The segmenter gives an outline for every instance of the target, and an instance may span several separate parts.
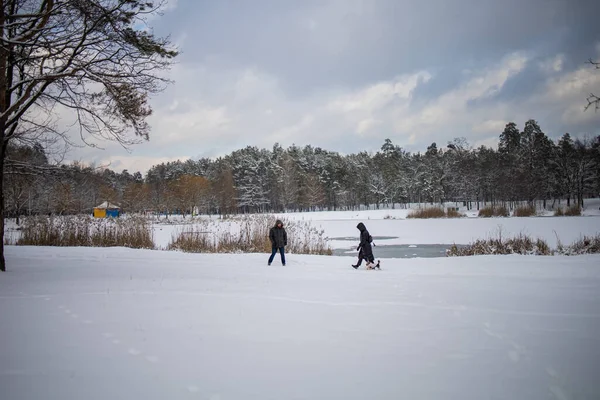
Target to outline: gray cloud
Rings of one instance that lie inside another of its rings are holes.
[[[160,32],[177,27],[185,31],[194,47],[185,51],[183,60],[204,62],[211,57],[225,67],[251,65],[281,79],[291,95],[330,86],[359,87],[374,80],[389,79],[398,74],[432,67],[465,66],[473,68],[513,51],[527,49],[553,54],[562,46],[562,51],[581,58],[589,43],[600,36],[600,27],[593,19],[600,11],[598,1],[540,0],[507,0],[500,2],[494,0],[426,1],[406,1],[390,0],[368,1],[343,0],[327,2],[319,1],[288,2],[288,1],[180,2],[177,10],[160,21]]]
[[[443,144],[457,136],[465,136],[474,143],[492,143],[509,120],[522,125],[526,119],[537,118],[549,134],[560,135],[566,131],[598,133],[598,115],[581,113],[587,91],[600,86],[600,77],[582,63],[591,56],[600,56],[600,26],[594,19],[600,12],[598,1],[576,0],[507,0],[411,1],[389,0],[367,1],[350,0],[328,1],[180,1],[174,8],[152,22],[158,35],[169,34],[181,44],[182,54],[171,76],[177,82],[153,101],[155,114],[150,120],[153,130],[150,142],[134,147],[132,156],[111,144],[104,153],[90,149],[77,150],[73,156],[99,162],[110,159],[129,169],[145,169],[156,161],[189,157],[222,155],[242,146],[253,145],[270,148],[277,141],[285,146],[311,144],[346,153],[378,149],[387,136],[408,149],[422,150],[433,141]]]

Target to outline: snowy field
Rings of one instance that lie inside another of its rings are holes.
[[[346,257],[292,256],[284,269],[277,262],[266,268],[266,255],[200,255],[116,248],[39,248],[10,246],[6,249],[9,272],[0,274],[0,396],[1,400],[70,399],[412,399],[600,399],[600,256],[555,257],[511,256],[386,260],[382,271],[352,270]]]
[[[600,399],[600,256],[489,256],[445,258],[383,259],[381,271],[354,270],[349,265],[355,258],[288,255],[286,268],[281,267],[278,255],[272,267],[266,267],[267,254],[198,254],[117,248],[59,248],[6,246],[8,272],[0,275],[0,400],[61,399],[412,399]],[[308,221],[323,230],[333,248],[355,248],[358,238],[357,222],[364,222],[374,237],[387,236],[376,244],[465,244],[480,238],[526,234],[544,239],[554,248],[558,238],[565,244],[600,231],[600,216],[591,212],[582,217],[478,218],[415,220],[405,218],[407,210],[281,214],[291,220]],[[153,223],[154,241],[160,247],[166,247],[173,233],[189,222],[170,219],[176,223]],[[209,226],[214,230],[230,229],[236,223],[212,221]]]
[[[377,211],[352,212],[297,213],[279,214],[275,216],[300,221],[309,221],[314,227],[324,231],[324,236],[330,239],[329,244],[333,249],[355,248],[358,242],[359,232],[355,225],[362,221],[373,236],[384,236],[389,238],[375,241],[377,245],[420,244],[468,244],[478,239],[497,238],[500,232],[503,238],[525,234],[546,240],[551,247],[556,247],[559,238],[563,245],[570,244],[584,235],[592,236],[600,233],[600,216],[596,215],[573,217],[530,217],[484,218],[436,219],[384,219],[385,213]],[[189,226],[190,219],[186,225],[176,223],[166,224],[156,222],[153,226],[155,243],[160,248],[165,248],[176,231]],[[355,238],[355,241],[341,240],[333,238]],[[218,223],[215,219],[212,223],[211,229],[215,229]],[[229,222],[222,224],[229,229]]]
[[[332,249],[356,249],[359,233],[356,227],[359,222],[363,222],[373,236],[386,238],[376,240],[376,245],[467,244],[479,239],[496,238],[500,235],[505,239],[523,234],[543,239],[554,249],[560,241],[564,245],[568,245],[585,235],[592,236],[600,233],[600,199],[586,199],[586,207],[580,217],[554,217],[550,211],[541,211],[537,217],[478,218],[476,210],[469,211],[464,207],[458,208],[467,218],[439,219],[406,219],[411,209],[392,209],[349,211],[332,211],[274,214],[272,223],[277,218],[309,223],[316,228],[323,231]],[[222,221],[216,216],[201,216],[193,218],[175,215],[168,217],[148,217],[152,224],[154,244],[160,249],[166,249],[176,232],[195,226],[199,230],[215,234],[219,232],[239,229],[239,224],[228,220]],[[14,220],[6,220],[5,236],[12,242],[16,241],[20,235]],[[445,207],[455,206],[455,203],[446,203]],[[411,205],[415,208],[429,205]]]

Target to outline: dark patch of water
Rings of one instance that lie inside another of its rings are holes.
[[[425,258],[446,257],[446,250],[453,246],[450,244],[423,244],[413,245],[403,244],[401,245],[381,245],[373,247],[373,252],[376,258]],[[334,249],[333,255],[338,256],[357,256],[357,252],[351,250],[355,249]],[[461,245],[457,245],[457,247],[462,247]]]
[[[356,241],[358,242],[360,240],[358,236],[353,236],[351,237],[338,237],[328,238],[328,240],[349,241]],[[379,240],[387,240],[396,239],[399,237],[387,236],[372,236],[374,241]]]

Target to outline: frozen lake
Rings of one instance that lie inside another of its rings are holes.
[[[446,257],[446,250],[453,246],[450,244],[383,244],[377,245],[377,243],[384,243],[387,241],[392,241],[399,238],[391,236],[373,236],[375,245],[373,248],[375,258],[417,258]],[[346,240],[349,244],[347,248],[334,248],[334,256],[357,256],[356,246],[359,240],[355,237],[337,237],[329,239],[338,243]]]

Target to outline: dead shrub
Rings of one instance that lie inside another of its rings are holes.
[[[486,218],[490,218],[494,216],[494,210],[493,206],[488,206],[481,208],[478,213],[478,216],[481,217]]]
[[[510,215],[509,211],[508,211],[507,207],[503,206],[499,206],[495,207],[494,215],[498,217],[509,217]]]
[[[450,207],[451,208],[447,208],[446,215],[447,218],[460,218],[465,217],[465,215],[459,212],[456,208]]]
[[[582,213],[581,207],[577,204],[576,204],[569,207],[564,211],[564,215],[567,216],[581,216],[581,211]]]
[[[446,215],[443,209],[439,207],[430,207],[426,208],[422,208],[411,211],[407,216],[407,218],[419,218],[423,219],[434,218],[444,218]]]
[[[267,253],[271,251],[271,246],[268,236],[270,230],[277,218],[270,216],[241,216],[224,222],[205,221],[201,226],[190,226],[174,234],[171,242],[168,246],[168,250],[177,250],[198,253]],[[307,221],[290,221],[280,218],[284,224],[288,237],[287,252],[297,254],[307,254],[330,255],[334,254],[324,238],[324,231],[316,229]]]
[[[559,207],[555,210],[554,215],[555,216],[581,216],[582,211],[581,207],[577,204],[573,204],[575,205],[570,206],[565,209],[561,207]]]
[[[41,217],[27,217],[23,223],[21,236],[15,244],[20,245],[47,246],[64,246],[112,247],[116,246],[136,248],[154,249],[154,244],[151,230],[146,219],[141,217],[135,216],[124,218],[95,219],[89,216]]]
[[[554,252],[552,250],[545,240],[543,240],[538,238],[536,241],[535,246],[536,247],[538,252],[537,254],[540,255],[553,255]]]
[[[536,214],[536,209],[534,205],[524,205],[516,208],[513,215],[517,217],[526,217],[535,216]]]
[[[485,240],[480,239],[466,246],[460,247],[454,245],[447,251],[447,256],[463,256],[486,255],[504,255],[511,254],[534,255],[552,255],[553,253],[547,243],[541,239],[534,240],[528,236],[522,234],[514,238],[504,239],[500,236],[497,238],[492,238]]]
[[[486,218],[497,217],[508,217],[509,215],[508,209],[504,206],[498,206],[490,205],[492,206],[487,206],[480,209],[478,215],[480,217]]]
[[[569,255],[594,254],[600,253],[600,234],[596,234],[595,236],[590,237],[584,236],[567,247],[563,250],[562,254]]]

